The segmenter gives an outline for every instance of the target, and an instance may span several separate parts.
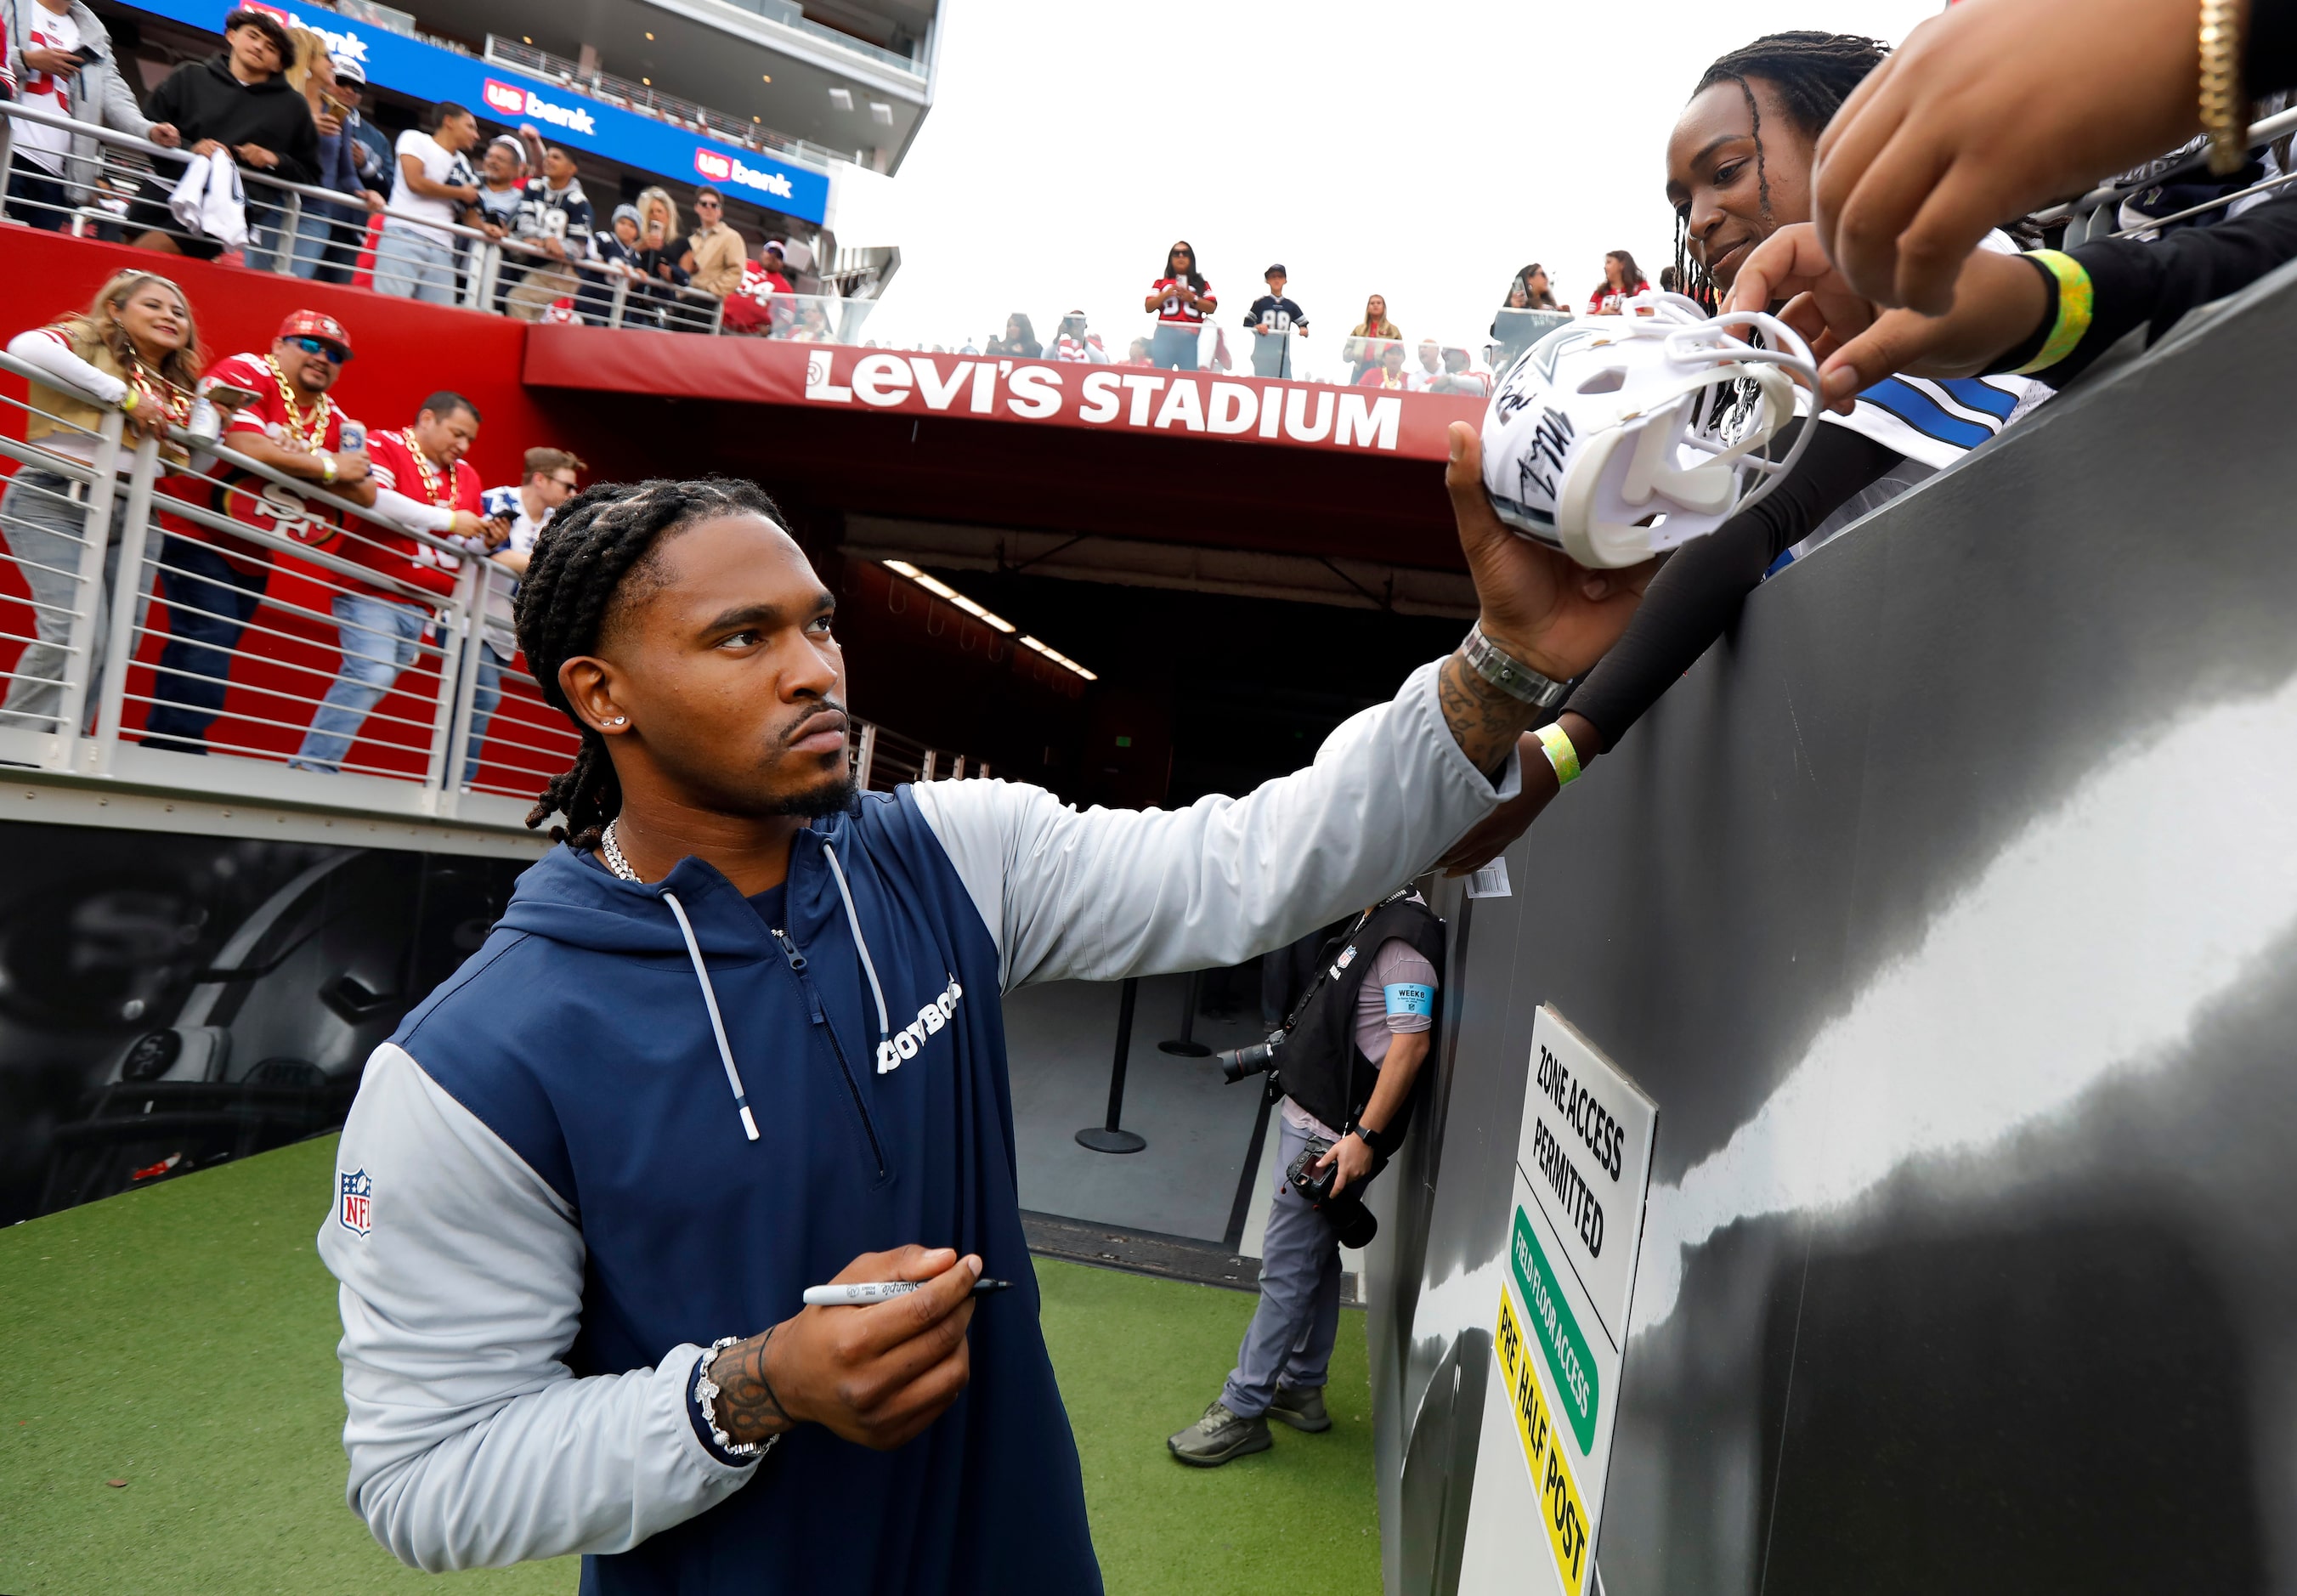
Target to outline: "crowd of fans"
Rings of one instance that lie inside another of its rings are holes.
[[[150,143],[181,156],[109,156],[94,136],[25,119],[14,123],[5,200],[8,218],[48,230],[71,229],[142,247],[335,283],[370,282],[378,292],[440,303],[466,302],[481,241],[503,246],[492,288],[494,309],[526,319],[607,321],[621,286],[622,325],[708,328],[723,305],[723,331],[803,341],[831,336],[827,315],[802,306],[795,284],[814,264],[806,243],[769,238],[755,253],[726,218],[724,194],[707,185],[695,190],[693,226],[682,227],[677,201],[658,185],[602,217],[584,190],[577,158],[529,124],[486,141],[470,109],[445,101],[391,141],[364,115],[365,70],[355,56],[332,54],[323,37],[250,7],[229,13],[218,54],[174,68],[139,106],[100,20],[78,0],[7,0],[0,5],[0,96]],[[317,188],[340,198],[296,197],[267,179]]]
[[[1535,262],[1511,276],[1484,343],[1477,347],[1426,337],[1413,342],[1391,317],[1385,295],[1374,292],[1338,346],[1342,383],[1395,391],[1488,397],[1496,375],[1564,313],[1544,267]],[[1001,337],[931,347],[934,352],[1228,373],[1240,369],[1236,350],[1215,318],[1220,300],[1199,270],[1192,244],[1178,240],[1144,296],[1143,309],[1156,318],[1149,336],[1132,339],[1121,354],[1113,352],[1080,309],[1065,313],[1052,339],[1039,341],[1029,315],[1017,311],[1009,317]],[[1310,336],[1309,314],[1288,293],[1288,269],[1279,262],[1264,272],[1264,289],[1241,317],[1243,367],[1255,375],[1278,379],[1301,377],[1305,368],[1294,341]],[[1630,252],[1616,250],[1604,258],[1604,276],[1588,298],[1587,315],[1618,315],[1630,299],[1651,287]],[[1662,286],[1672,285],[1674,267],[1662,272]]]
[[[267,348],[216,357],[200,344],[195,310],[179,285],[156,272],[131,268],[114,274],[87,307],[16,334],[7,351],[41,374],[29,393],[28,440],[85,466],[97,462],[95,424],[103,406],[122,410],[132,434],[161,439],[164,467],[156,586],[169,635],[158,657],[143,738],[145,747],[204,754],[284,542],[332,554],[373,575],[329,579],[341,658],[291,764],[310,771],[340,771],[368,717],[410,665],[457,585],[463,556],[498,564],[476,666],[465,776],[476,769],[512,656],[510,598],[541,530],[580,485],[580,458],[547,442],[524,449],[520,480],[488,489],[465,458],[482,425],[477,404],[452,390],[431,394],[399,428],[363,424],[348,413],[335,391],[355,352],[351,332],[333,316],[305,309],[289,314]],[[111,597],[77,593],[86,508],[78,483],[30,464],[14,473],[0,499],[0,530],[32,596],[37,635],[12,675],[0,721],[22,729],[61,730],[62,670],[75,610],[95,617],[94,651],[101,653]],[[373,513],[352,518],[317,496],[307,498],[199,446],[201,406],[213,406],[220,444],[284,477]],[[194,503],[263,535],[242,538],[165,511],[166,503]],[[114,584],[128,494],[115,494],[105,584]]]

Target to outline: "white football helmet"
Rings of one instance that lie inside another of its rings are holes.
[[[1620,316],[1580,317],[1544,336],[1520,357],[1498,386],[1483,423],[1483,476],[1494,508],[1505,523],[1593,568],[1627,567],[1708,532],[1762,498],[1794,465],[1814,430],[1801,427],[1783,459],[1762,459],[1759,452],[1797,412],[1796,373],[1815,391],[1817,366],[1805,340],[1771,314],[1742,311],[1711,318],[1695,302],[1680,295],[1648,292],[1627,302]],[[1760,333],[1765,348],[1742,341],[1750,331]]]

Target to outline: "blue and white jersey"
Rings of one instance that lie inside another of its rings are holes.
[[[1933,470],[1941,470],[1999,432],[2023,403],[2028,409],[2049,391],[2044,386],[2016,375],[1936,380],[1901,376],[1889,377],[1858,393],[1851,415],[1827,413],[1823,420],[1865,435]],[[2014,242],[1997,229],[1988,234],[1980,246],[2000,253],[2018,253]]]
[[[1851,414],[1824,413],[1823,421],[1865,436],[1903,456],[1903,463],[1836,509],[1811,533],[1782,554],[1764,573],[1769,579],[1832,539],[1838,533],[1935,472],[1946,468],[2054,393],[2049,385],[2012,374],[1973,378],[1931,379],[1893,375],[1858,393]],[[2017,253],[2016,244],[1997,229],[1982,240],[1981,247],[2002,253]]]
[[[527,514],[520,487],[504,486],[482,490],[482,517],[509,521],[511,531],[504,548],[531,555],[539,532],[555,514],[555,509],[547,509],[539,520]],[[515,581],[505,582],[498,572],[489,595],[488,620],[506,644],[514,629],[514,599],[518,584]]]

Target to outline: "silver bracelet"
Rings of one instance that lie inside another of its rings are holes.
[[[738,1345],[745,1337],[728,1337],[720,1338],[705,1349],[696,1364],[695,1389],[704,1420],[716,1445],[729,1454],[744,1458],[762,1457],[782,1438],[778,1432],[758,1442],[737,1443],[719,1425],[714,1411],[714,1403],[721,1389],[709,1376],[719,1354],[728,1348]]]
[[[1481,633],[1479,621],[1472,625],[1461,648],[1467,664],[1481,678],[1510,696],[1540,710],[1551,709],[1563,701],[1568,690],[1569,682],[1548,678],[1501,650]]]

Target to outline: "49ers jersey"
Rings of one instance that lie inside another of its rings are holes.
[[[450,470],[438,465],[421,454],[404,431],[373,433],[367,443],[375,482],[423,504],[482,514],[482,489],[477,473],[468,464],[457,460]],[[364,522],[344,539],[337,552],[381,573],[442,596],[453,594],[461,562],[410,536]],[[403,592],[370,587],[377,596],[405,601]]]
[[[340,450],[345,415],[331,398],[323,397],[317,407],[291,407],[276,370],[263,353],[241,353],[215,363],[202,377],[202,388],[215,382],[250,391],[258,396],[233,415],[224,442],[248,432],[259,433],[282,447],[311,452]],[[308,500],[293,489],[244,473],[229,473],[215,493],[215,507],[236,521],[302,544],[324,547],[338,537],[342,531],[338,512]],[[187,528],[206,541],[267,559],[269,555],[258,546]]]

